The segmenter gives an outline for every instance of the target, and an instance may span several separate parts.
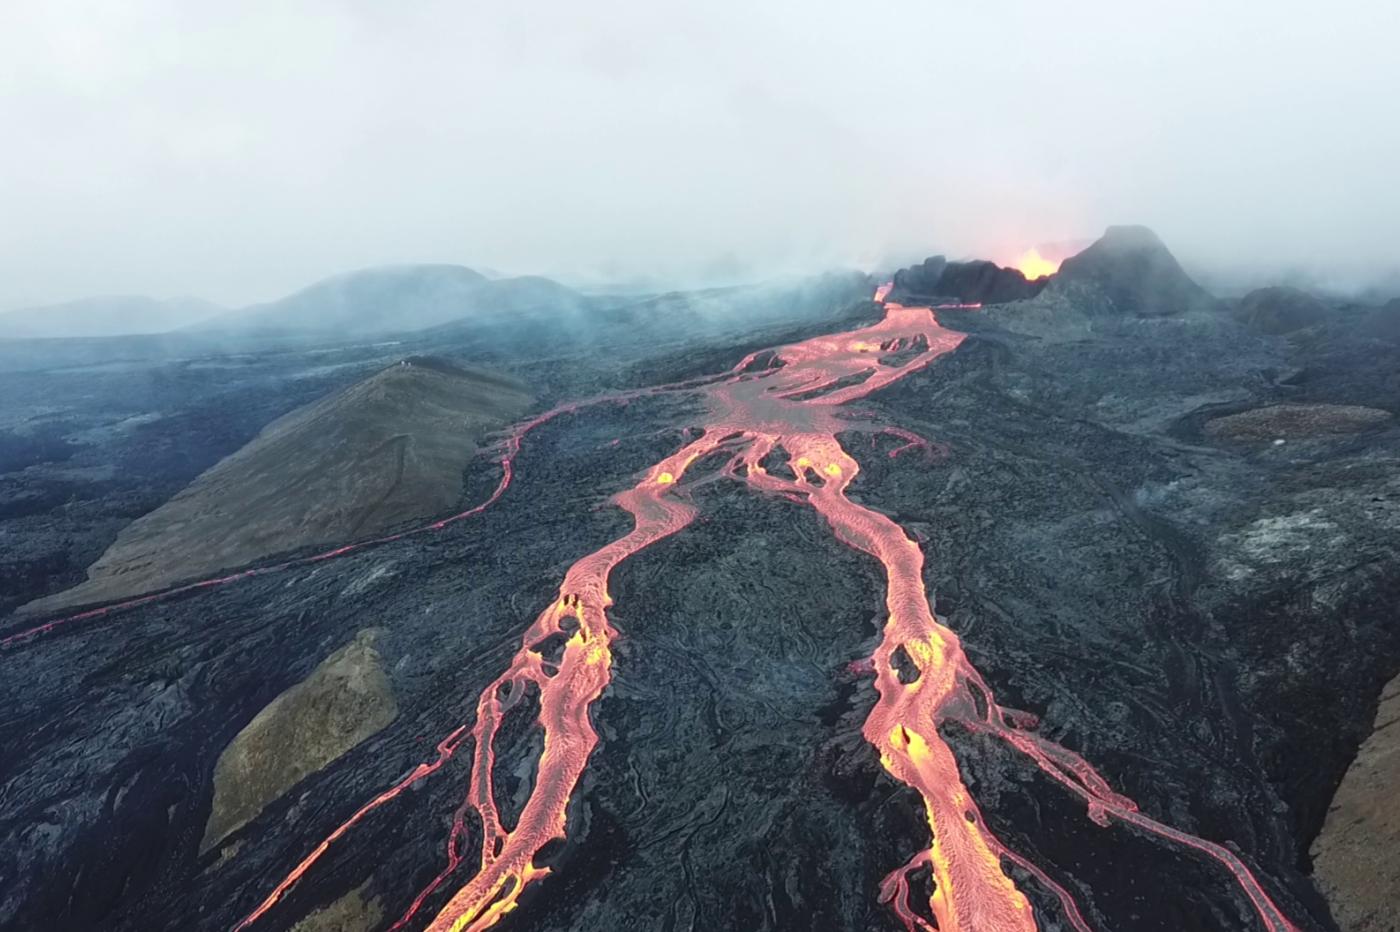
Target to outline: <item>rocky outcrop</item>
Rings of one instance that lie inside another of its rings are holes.
[[[383,907],[378,898],[365,898],[365,884],[330,904],[311,913],[291,927],[290,932],[371,932],[379,927],[385,917]]]
[[[1257,289],[1247,294],[1240,302],[1236,314],[1244,325],[1255,332],[1268,335],[1282,335],[1323,322],[1332,314],[1330,308],[1318,298],[1301,290],[1285,286],[1277,286]]]
[[[215,768],[213,804],[200,850],[207,850],[256,817],[268,805],[309,775],[320,770],[387,726],[397,717],[396,703],[375,644],[375,631],[365,630],[353,642],[325,659],[305,680],[287,690],[262,709],[222,752]]]
[[[1315,404],[1278,404],[1254,409],[1210,420],[1204,426],[1205,433],[1215,439],[1245,442],[1283,440],[1352,433],[1385,423],[1393,417],[1389,412],[1381,409],[1351,405]]]
[[[384,918],[383,906],[378,898],[365,896],[365,884],[330,904],[314,911],[291,927],[290,932],[371,932],[379,927]]]
[[[1102,314],[1150,317],[1173,315],[1212,306],[1215,300],[1191,279],[1155,233],[1142,226],[1112,226],[1091,246],[1063,262],[1058,273],[1049,279],[1045,291],[1046,296],[1065,298],[1081,309]]]
[[[998,304],[1030,298],[1038,294],[1047,283],[1047,278],[1029,282],[1019,270],[1001,267],[989,261],[980,260],[971,262],[951,263],[942,275],[940,286],[948,294],[965,303]]]
[[[274,554],[347,542],[414,519],[448,511],[460,500],[462,473],[483,434],[519,414],[530,401],[523,386],[499,376],[457,368],[448,362],[406,360],[338,393],[274,421],[252,441],[205,472],[164,505],[127,526],[88,571],[88,580],[71,589],[30,603],[21,611],[40,612],[124,598],[253,563]]]
[[[1344,932],[1394,932],[1400,928],[1400,860],[1393,856],[1400,848],[1400,726],[1400,679],[1392,680],[1383,690],[1372,734],[1363,744],[1335,796],[1323,829],[1311,847],[1316,881],[1330,902],[1335,920]]]
[[[959,303],[998,304],[1034,297],[1045,287],[1046,280],[1028,281],[1019,270],[1001,267],[989,261],[949,262],[942,255],[926,259],[922,264],[898,271],[893,279],[901,292],[911,297],[936,303],[953,302]]]
[[[893,277],[894,285],[903,292],[913,295],[937,295],[942,274],[949,264],[945,256],[939,255],[926,258],[921,264],[898,270]]]

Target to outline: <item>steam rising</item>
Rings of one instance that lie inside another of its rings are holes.
[[[229,307],[273,299],[337,271],[392,262],[443,262],[557,276],[575,286],[645,280],[719,283],[840,265],[885,266],[936,252],[1012,261],[1031,246],[1095,236],[1110,222],[1150,224],[1188,265],[1214,282],[1292,273],[1348,288],[1393,276],[1400,233],[1400,122],[1391,117],[1400,68],[1392,46],[1400,15],[1386,0],[1342,0],[1323,11],[1302,2],[1122,4],[878,2],[844,10],[799,2],[659,4],[635,0],[506,4],[332,2],[201,4],[146,0],[115,4],[18,1],[0,10],[0,127],[0,309],[100,294],[198,295]]]

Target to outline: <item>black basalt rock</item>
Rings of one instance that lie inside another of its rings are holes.
[[[897,271],[894,276],[894,283],[901,291],[913,294],[936,294],[943,273],[949,264],[945,256],[938,255],[927,258],[920,264]]]
[[[1001,267],[989,261],[948,262],[942,255],[927,258],[922,264],[898,271],[893,279],[900,292],[934,303],[998,304],[1035,297],[1044,287],[1047,279],[1028,281],[1019,270]]]
[[[979,260],[969,262],[949,264],[942,277],[941,284],[945,292],[954,296],[964,303],[999,304],[1033,297],[1041,291],[1047,280],[1028,281],[1022,273],[1015,269],[1001,267],[990,261]]]

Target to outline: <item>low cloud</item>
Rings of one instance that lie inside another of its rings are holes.
[[[56,0],[7,4],[0,14],[0,126],[0,309],[106,293],[196,294],[230,306],[273,298],[335,271],[390,262],[453,262],[511,273],[538,272],[578,280],[719,280],[842,265],[881,266],[934,252],[1008,260],[1033,243],[1082,240],[1119,221],[1152,225],[1190,267],[1224,283],[1285,273],[1362,288],[1394,274],[1400,229],[1400,122],[1391,117],[1400,68],[1392,47],[1400,16],[1390,2],[1205,4],[1029,3],[930,4],[904,0],[844,10],[797,2],[678,5],[644,2],[482,4],[316,0],[225,5],[139,0],[109,5]]]

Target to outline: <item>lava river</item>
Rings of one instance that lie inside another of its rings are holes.
[[[598,739],[589,712],[612,677],[609,573],[630,555],[686,527],[698,514],[683,489],[691,482],[729,478],[812,507],[824,518],[840,541],[877,559],[886,575],[886,617],[880,642],[862,668],[873,671],[878,697],[862,729],[889,774],[922,797],[931,843],[883,880],[879,894],[909,930],[943,932],[1028,932],[1037,928],[1031,904],[1004,868],[1013,862],[1058,899],[1066,922],[1082,932],[1090,930],[1070,894],[1030,862],[1003,846],[986,825],[939,730],[948,721],[1001,740],[1023,753],[1068,791],[1082,798],[1096,824],[1124,823],[1209,856],[1230,872],[1252,905],[1261,928],[1277,932],[1294,929],[1240,859],[1223,846],[1177,831],[1142,814],[1079,756],[1037,735],[1032,717],[1002,709],[950,630],[930,609],[921,548],[893,520],[848,499],[846,491],[861,467],[837,440],[840,433],[886,430],[919,444],[912,434],[859,421],[841,407],[918,370],[959,346],[964,335],[940,327],[931,309],[890,303],[886,285],[876,293],[885,317],[865,329],[820,337],[749,356],[725,376],[668,389],[696,393],[707,410],[702,432],[613,500],[634,518],[633,530],[571,566],[557,595],[529,628],[509,667],[480,694],[475,720],[442,739],[436,757],[367,803],[309,853],[237,927],[251,926],[309,870],[324,852],[369,813],[440,767],[464,745],[473,748],[472,778],[447,842],[445,867],[393,927],[405,927],[460,867],[470,819],[483,833],[475,871],[425,926],[434,932],[475,932],[488,928],[516,907],[524,890],[550,872],[534,862],[545,846],[565,836],[568,805]],[[504,826],[491,785],[496,737],[504,716],[531,686],[537,689],[543,744],[533,789],[513,828]],[[927,908],[914,902],[910,877],[924,869],[932,873],[933,889]],[[698,462],[721,465],[687,481],[687,472]]]

